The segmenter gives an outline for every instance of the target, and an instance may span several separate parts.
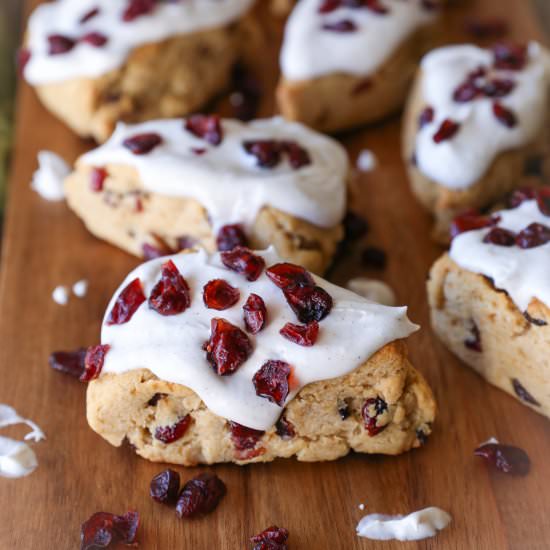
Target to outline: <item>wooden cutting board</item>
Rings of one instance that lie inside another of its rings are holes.
[[[41,465],[30,477],[17,480],[0,479],[0,549],[78,549],[80,523],[99,510],[121,513],[136,508],[143,516],[138,538],[142,549],[240,550],[249,548],[248,538],[273,523],[290,529],[292,550],[376,549],[550,549],[550,422],[487,384],[448,353],[430,332],[424,282],[431,264],[441,251],[429,241],[430,219],[410,194],[399,152],[399,118],[343,137],[353,160],[363,147],[374,151],[380,163],[375,172],[357,176],[353,206],[366,215],[372,226],[367,242],[383,248],[389,253],[389,266],[381,275],[363,270],[351,253],[330,275],[337,284],[360,274],[383,277],[396,289],[400,303],[410,304],[410,316],[424,328],[410,339],[411,360],[427,376],[441,408],[432,436],[425,447],[397,457],[351,456],[332,463],[306,464],[291,460],[245,467],[226,465],[209,468],[178,469],[185,481],[203,470],[215,471],[228,485],[228,495],[214,514],[197,521],[179,521],[173,511],[153,502],[148,495],[149,480],[163,467],[138,458],[129,447],[113,448],[88,428],[85,418],[85,386],[48,368],[47,359],[52,350],[69,349],[98,342],[101,317],[112,292],[138,260],[92,237],[64,203],[47,203],[28,188],[39,149],[54,150],[70,161],[92,145],[78,139],[41,107],[31,89],[23,84],[19,93],[16,142],[3,243],[0,282],[0,402],[14,405],[21,414],[38,422],[49,439],[34,446]],[[357,504],[365,503],[367,512],[405,513],[434,504],[452,513],[453,524],[436,538],[416,543],[377,542],[356,538],[354,527],[363,514]],[[472,0],[471,5],[452,9],[445,27],[448,41],[466,40],[462,25],[466,14],[499,15],[509,19],[514,39],[542,38],[529,3],[522,0]],[[527,450],[533,462],[532,473],[525,478],[514,478],[491,472],[471,451],[491,435]],[[266,70],[264,116],[274,112],[271,90],[275,80],[276,52],[280,28],[271,21],[267,34],[274,47],[258,61]],[[57,284],[70,284],[82,278],[90,280],[90,291],[84,300],[73,298],[67,308],[54,304],[50,295]],[[4,435],[23,435],[22,428],[1,430]],[[29,1],[27,11],[37,2]]]

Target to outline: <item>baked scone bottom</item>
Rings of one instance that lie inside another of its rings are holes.
[[[211,412],[194,392],[184,386],[160,380],[147,370],[141,369],[118,374],[106,374],[89,384],[87,398],[87,417],[91,428],[112,444],[119,447],[126,438],[140,456],[155,462],[166,462],[188,466],[226,462],[241,464],[272,461],[276,458],[296,456],[299,461],[321,461],[338,459],[351,451],[395,455],[421,445],[430,433],[436,407],[432,392],[423,378],[408,362],[405,343],[398,341],[387,345],[356,370],[346,376],[309,384],[282,410],[282,417],[293,426],[294,437],[280,437],[275,425],[261,437],[253,449],[239,450],[232,440],[229,422]],[[378,418],[377,426],[386,425],[378,434],[370,436],[360,413],[367,398],[382,398],[387,404],[387,411]],[[166,445],[154,437],[156,428],[171,425],[188,414],[192,419],[190,427],[182,438]]]

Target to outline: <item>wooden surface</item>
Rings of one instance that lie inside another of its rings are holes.
[[[152,502],[148,495],[148,482],[162,467],[139,458],[127,447],[114,449],[88,428],[85,419],[85,386],[49,369],[46,362],[50,351],[97,343],[101,317],[111,293],[137,260],[90,236],[63,203],[46,203],[28,188],[38,149],[51,149],[71,160],[91,145],[78,140],[40,106],[32,90],[22,85],[19,98],[17,137],[2,254],[0,285],[0,401],[15,406],[20,413],[38,422],[49,438],[34,446],[41,466],[31,476],[18,480],[0,479],[0,549],[77,549],[80,523],[98,509],[119,513],[136,508],[142,516],[139,538],[142,549],[238,550],[248,548],[247,537],[274,523],[290,528],[292,550],[377,549],[548,549],[550,545],[550,423],[485,383],[446,351],[430,333],[424,284],[429,267],[441,251],[427,240],[431,221],[411,196],[399,156],[399,118],[342,138],[354,159],[361,147],[374,150],[381,165],[375,172],[358,177],[354,206],[366,214],[373,228],[367,241],[388,250],[390,260],[383,277],[396,289],[400,302],[410,304],[410,316],[424,328],[410,339],[411,358],[433,386],[441,410],[427,446],[396,458],[353,455],[333,463],[305,464],[290,460],[246,467],[227,465],[212,468],[228,485],[228,495],[215,513],[199,521],[179,521],[171,510]],[[405,513],[433,504],[451,512],[453,524],[436,538],[416,543],[379,543],[355,537],[355,525],[363,514],[357,504],[366,503],[368,512]],[[472,453],[477,444],[492,436],[525,448],[533,461],[532,473],[527,478],[512,478],[489,471]],[[528,3],[518,0],[476,0],[468,11],[509,17],[516,38],[541,37]],[[90,292],[84,300],[73,299],[66,308],[51,301],[51,291],[57,284],[70,284],[81,278],[90,279]],[[352,275],[367,274],[351,255],[330,274],[335,282],[343,283]],[[455,8],[447,24],[449,41],[460,40],[465,8]],[[209,468],[178,469],[185,480]],[[267,93],[263,114],[272,113],[272,97]],[[3,429],[2,434],[22,435],[23,428]]]

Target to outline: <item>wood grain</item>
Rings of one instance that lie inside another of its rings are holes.
[[[550,545],[550,460],[550,423],[486,383],[452,357],[433,336],[429,327],[424,284],[429,267],[441,251],[428,240],[430,220],[410,194],[399,154],[399,118],[341,138],[354,159],[361,148],[373,149],[380,162],[377,171],[357,177],[353,206],[366,214],[373,227],[367,241],[389,251],[389,266],[382,276],[396,289],[400,302],[410,304],[410,314],[424,329],[409,340],[413,362],[428,377],[441,407],[433,435],[424,448],[393,458],[353,455],[333,463],[305,464],[290,460],[242,468],[228,465],[211,468],[228,484],[228,495],[215,514],[198,521],[179,521],[171,510],[152,502],[148,495],[149,479],[163,467],[141,460],[128,448],[114,449],[90,430],[85,421],[85,386],[47,368],[49,352],[97,342],[101,317],[111,293],[137,260],[92,237],[64,204],[45,203],[28,188],[38,150],[51,149],[71,160],[91,145],[77,139],[39,105],[33,91],[23,84],[19,94],[16,144],[4,236],[0,280],[0,399],[41,424],[49,439],[35,446],[41,466],[30,477],[15,481],[0,479],[0,549],[77,549],[80,523],[98,509],[121,513],[133,507],[143,515],[139,538],[142,549],[234,550],[247,548],[248,537],[275,522],[290,529],[292,550],[375,549],[547,549]],[[454,519],[452,526],[434,539],[413,543],[380,543],[356,538],[355,525],[363,514],[356,506],[364,502],[370,512],[404,513],[433,504],[449,511]],[[529,5],[519,0],[476,0],[467,8],[454,8],[445,25],[448,41],[464,40],[461,29],[465,12],[508,16],[516,38],[541,37]],[[532,474],[522,480],[493,473],[471,455],[477,444],[491,436],[526,448],[533,462]],[[82,277],[91,281],[89,296],[60,308],[49,297],[56,284],[71,284]],[[351,253],[330,273],[333,280],[342,284],[351,276],[366,274]],[[209,468],[179,469],[184,479]],[[274,108],[271,95],[267,93],[263,114],[270,114]],[[275,48],[262,64],[276,62]],[[6,434],[22,434],[21,428],[2,430]],[[265,84],[272,87],[275,75],[270,73]],[[278,32],[269,29],[268,36],[275,42]]]

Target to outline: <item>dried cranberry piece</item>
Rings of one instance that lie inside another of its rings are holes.
[[[293,169],[297,170],[303,167],[311,164],[311,158],[308,151],[295,142],[291,141],[283,141],[282,144],[282,148],[287,155],[290,164]]]
[[[53,352],[50,356],[48,361],[51,368],[72,376],[79,379],[83,374],[85,370],[85,360],[88,349],[80,348],[74,351],[63,351]]]
[[[197,137],[198,137],[215,146],[219,145],[222,141],[223,137],[223,132],[219,115],[212,115],[196,114],[189,117],[185,122],[185,129]]]
[[[246,141],[243,143],[243,147],[246,152],[256,158],[258,166],[265,168],[273,168],[279,164],[281,160],[282,150],[281,143],[274,140],[257,140],[253,141]]]
[[[550,188],[541,188],[536,191],[536,195],[537,203],[539,209],[542,214],[546,216],[550,216]]]
[[[22,76],[25,68],[32,56],[31,51],[27,48],[20,48],[17,53],[17,64],[19,75]]]
[[[439,144],[450,139],[456,135],[460,128],[460,124],[450,119],[445,119],[441,124],[438,130],[433,137],[433,141],[437,144]]]
[[[191,304],[190,290],[188,285],[173,262],[170,260],[162,265],[161,279],[154,287],[149,298],[149,306],[160,314],[166,316],[179,314],[186,310]]]
[[[221,260],[225,267],[245,276],[248,281],[254,281],[258,279],[265,267],[265,262],[262,257],[253,253],[245,247],[238,246],[229,251],[221,252]]]
[[[500,98],[504,97],[510,94],[514,89],[516,85],[514,81],[507,79],[494,79],[485,84],[483,88],[483,92],[487,97]]]
[[[197,240],[195,238],[188,236],[181,236],[176,239],[177,243],[177,251],[185,250],[188,249],[192,248],[197,244]]]
[[[138,512],[130,511],[125,514],[120,516],[105,512],[98,512],[94,514],[85,522],[81,526],[81,550],[95,550],[99,548],[105,548],[120,543],[128,545],[134,544],[140,520]]]
[[[123,21],[130,22],[141,16],[146,15],[154,11],[157,1],[158,0],[128,0],[128,3],[122,16]]]
[[[49,50],[48,51],[49,55],[57,55],[66,53],[72,50],[76,44],[75,40],[63,35],[55,34],[53,35],[49,35],[47,38],[49,46]]]
[[[544,245],[545,244],[550,241],[550,227],[539,223],[532,223],[517,234],[516,241],[517,246],[523,249],[528,249]]]
[[[203,289],[203,301],[207,308],[221,311],[230,308],[238,302],[240,298],[240,293],[238,289],[232,286],[224,280],[220,279],[216,279],[208,282]]]
[[[427,105],[424,109],[419,116],[418,121],[418,126],[420,130],[425,126],[433,121],[435,116],[435,111],[433,107]]]
[[[79,379],[83,382],[88,382],[99,377],[100,374],[103,367],[105,356],[110,349],[110,345],[96,345],[88,348],[85,358],[85,369]]]
[[[284,288],[283,292],[287,302],[296,315],[299,321],[303,323],[309,323],[312,321],[320,321],[326,317],[331,311],[333,304],[332,296],[322,288],[318,286],[295,286]]]
[[[335,22],[323,24],[322,29],[327,31],[343,33],[353,32],[357,32],[357,25],[351,20],[346,19]]]
[[[338,412],[340,416],[341,420],[345,420],[350,417],[351,412],[350,411],[350,404],[349,399],[345,399],[341,400],[338,400],[337,404]]]
[[[229,424],[231,439],[235,447],[239,451],[246,451],[254,448],[265,433],[264,431],[258,430],[244,426],[235,422],[230,421]]]
[[[90,188],[95,192],[99,192],[103,191],[105,179],[108,177],[108,173],[106,169],[94,167],[91,173],[90,180]]]
[[[242,330],[223,319],[215,318],[211,320],[211,335],[209,340],[205,343],[204,348],[206,352],[206,358],[218,375],[229,375],[236,371],[248,358],[252,352],[252,346],[248,337]]]
[[[381,398],[377,396],[376,398],[370,398],[365,401],[362,410],[362,416],[364,421],[364,425],[370,437],[376,436],[386,428],[388,424],[379,426],[377,423],[379,417],[388,411],[387,403]]]
[[[335,10],[341,6],[341,0],[323,0],[322,4],[319,6],[318,11],[320,13],[327,13],[331,12]]]
[[[294,438],[296,434],[295,429],[292,423],[283,416],[281,416],[276,424],[276,434],[284,440],[288,440]]]
[[[242,226],[238,224],[233,225],[224,225],[219,231],[217,237],[217,247],[219,251],[228,251],[238,246],[247,247],[247,239]]]
[[[473,101],[480,94],[480,90],[474,81],[468,80],[454,90],[453,95],[453,101],[462,103]]]
[[[525,201],[534,199],[537,195],[536,189],[524,187],[513,191],[507,201],[509,208],[515,208],[521,205]]]
[[[174,253],[166,244],[158,241],[156,246],[149,243],[144,243],[142,246],[142,252],[144,259],[149,260],[160,258],[167,255]]]
[[[505,107],[499,102],[494,102],[492,108],[494,114],[498,121],[508,128],[514,128],[517,124],[517,117],[513,111]]]
[[[495,443],[487,443],[475,449],[474,454],[485,459],[494,467],[504,473],[523,476],[528,474],[530,470],[530,461],[529,457],[525,451],[517,447]]]
[[[364,249],[361,256],[361,260],[363,264],[367,267],[381,270],[385,268],[387,264],[387,256],[385,252],[381,249],[376,247],[371,246]]]
[[[500,217],[496,216],[481,215],[476,210],[469,210],[456,217],[451,224],[450,231],[451,238],[454,238],[460,234],[469,231],[476,230],[496,225],[500,221]]]
[[[204,473],[186,482],[177,501],[176,512],[180,518],[193,518],[211,513],[219,504],[221,500],[226,494],[226,487],[224,483],[220,478],[213,474]]]
[[[191,150],[195,155],[200,156],[204,155],[207,151],[205,148],[191,148]]]
[[[464,342],[465,347],[473,351],[480,353],[482,352],[482,348],[481,335],[478,327],[476,323],[472,321],[471,336],[467,339]]]
[[[150,484],[150,495],[153,500],[163,504],[174,506],[177,501],[180,488],[180,474],[170,469],[167,469],[156,475],[152,480]]]
[[[539,402],[531,395],[519,381],[518,379],[514,378],[512,381],[513,388],[517,396],[525,402],[535,406],[541,406]]]
[[[498,38],[506,35],[509,31],[509,26],[507,20],[495,17],[485,19],[473,18],[466,20],[464,27],[467,33],[479,39]]]
[[[142,155],[150,153],[156,147],[163,143],[163,139],[159,134],[153,133],[142,133],[123,140],[123,146],[130,150],[135,155]]]
[[[522,70],[526,66],[528,51],[527,46],[523,45],[496,44],[492,49],[494,60],[493,64],[496,69],[516,71]]]
[[[143,290],[142,284],[139,278],[136,278],[127,285],[121,292],[117,298],[107,320],[107,325],[115,325],[123,324],[129,321],[142,303],[146,300]]]
[[[278,527],[273,525],[256,535],[249,540],[255,545],[253,550],[286,550],[288,547],[286,543],[289,537],[289,533],[287,529]]]
[[[267,309],[264,300],[259,296],[253,293],[252,292],[243,307],[245,327],[250,333],[255,334],[262,330],[265,325],[267,317]]]
[[[188,430],[192,422],[192,418],[189,414],[179,419],[175,424],[168,426],[160,426],[155,429],[154,438],[165,444],[170,444],[182,438]]]
[[[290,323],[286,323],[280,331],[280,334],[287,339],[299,345],[309,347],[314,345],[317,341],[319,330],[319,324],[315,320],[305,325],[298,325]]]
[[[258,396],[266,398],[270,401],[282,407],[289,393],[289,381],[292,371],[291,366],[282,361],[269,360],[254,374],[253,382]]]
[[[483,240],[484,243],[492,244],[507,247],[511,247],[515,245],[516,234],[513,232],[503,228],[494,227],[486,235]]]
[[[81,42],[85,42],[95,47],[102,47],[108,42],[108,38],[104,35],[98,32],[90,32],[81,37],[80,40]]]
[[[266,274],[271,281],[279,288],[283,289],[292,286],[313,286],[315,283],[309,272],[304,267],[289,263],[279,263],[270,267],[266,270]]]
[[[95,7],[86,13],[80,18],[79,22],[80,24],[84,24],[98,15],[99,15],[100,11],[99,7]]]
[[[348,211],[345,216],[343,222],[345,234],[345,240],[354,241],[359,239],[368,233],[369,225],[366,219],[362,216],[353,212],[354,211]]]

